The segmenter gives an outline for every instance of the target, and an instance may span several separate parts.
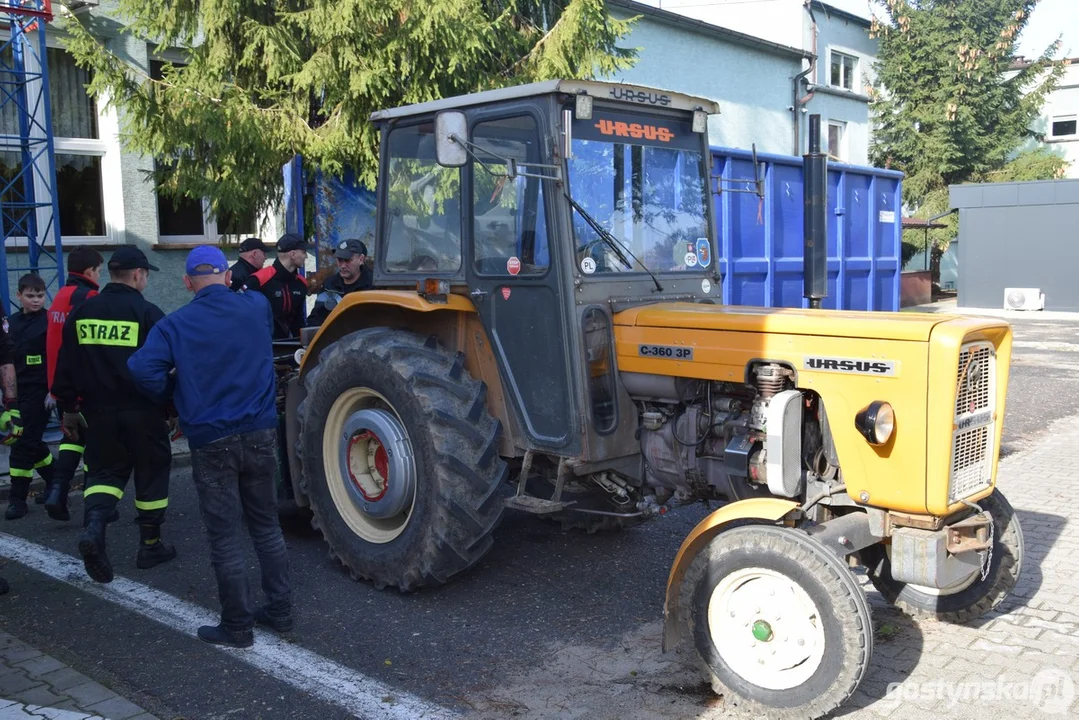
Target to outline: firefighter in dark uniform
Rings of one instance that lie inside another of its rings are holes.
[[[266,254],[269,249],[259,237],[249,237],[240,243],[239,250],[239,258],[236,263],[231,266],[231,281],[230,288],[235,291],[241,290],[250,276],[264,267]]]
[[[0,391],[2,391],[4,412],[0,415],[0,428],[10,436],[17,438],[22,432],[21,418],[17,410],[18,404],[16,389],[14,358],[14,348],[8,334],[8,324],[2,303],[0,306]],[[6,579],[0,578],[0,595],[7,593],[10,589]]]
[[[261,292],[270,302],[274,320],[273,340],[299,338],[306,308],[307,282],[298,270],[304,267],[309,245],[300,237],[289,233],[282,236],[277,243],[278,255],[273,264],[256,272],[247,279],[245,286],[247,290]]]
[[[167,508],[171,450],[164,408],[137,390],[128,369],[127,360],[144,343],[151,327],[165,314],[142,296],[151,270],[157,270],[137,247],[129,245],[116,249],[108,263],[110,282],[95,296],[70,313],[66,322],[52,391],[63,414],[63,430],[69,436],[84,427],[88,473],[84,495],[84,531],[78,546],[87,573],[94,581],[106,583],[113,579],[113,569],[106,552],[106,525],[116,509],[130,475],[134,472],[136,520],[140,528],[140,542],[135,565],[144,570],[175,558],[176,550],[162,541],[160,528]]]

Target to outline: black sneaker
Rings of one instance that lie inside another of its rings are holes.
[[[140,569],[149,569],[161,564],[169,561],[175,558],[177,553],[174,547],[159,540],[159,541],[151,545],[141,545],[137,553],[136,566]]]
[[[271,616],[266,608],[260,607],[255,610],[254,615],[256,624],[267,627],[278,633],[287,633],[293,630],[294,623],[291,614],[283,616]]]
[[[13,520],[25,517],[28,513],[28,506],[26,501],[22,500],[11,500],[4,517],[8,520]]]
[[[250,648],[254,643],[253,630],[233,631],[218,625],[216,626],[200,626],[197,632],[198,638],[206,643],[237,648]]]

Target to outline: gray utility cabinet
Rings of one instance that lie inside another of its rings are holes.
[[[959,211],[958,303],[960,307],[1003,308],[1005,288],[1040,288],[1044,296],[1046,310],[1079,311],[1079,179],[1049,181],[959,185],[950,187],[950,206]]]

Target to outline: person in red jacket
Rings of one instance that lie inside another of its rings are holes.
[[[277,241],[277,258],[271,266],[264,267],[248,277],[245,283],[245,290],[261,292],[270,302],[274,319],[273,340],[298,338],[306,313],[307,281],[298,271],[304,266],[308,250],[308,244],[298,235],[287,233]]]
[[[57,360],[62,340],[64,324],[69,313],[81,306],[83,302],[98,293],[102,266],[104,262],[103,256],[97,251],[87,247],[77,247],[70,254],[68,261],[68,276],[66,284],[57,293],[48,311],[48,325],[46,341],[47,368],[49,388],[52,388]],[[59,454],[53,470],[53,481],[43,496],[46,510],[51,518],[65,521],[70,519],[67,504],[71,481],[80,464],[85,448],[81,426],[73,439],[65,437],[59,448]]]

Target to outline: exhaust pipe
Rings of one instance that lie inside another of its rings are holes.
[[[804,217],[804,261],[803,268],[804,286],[803,297],[809,300],[809,308],[821,308],[821,299],[827,297],[827,156],[821,153],[821,119],[819,113],[809,117],[809,152],[803,156]]]

